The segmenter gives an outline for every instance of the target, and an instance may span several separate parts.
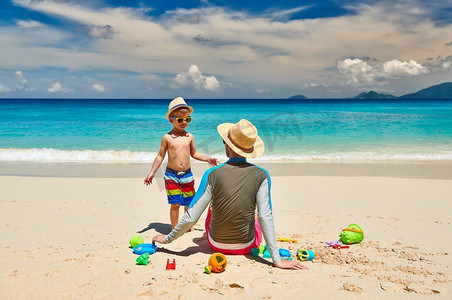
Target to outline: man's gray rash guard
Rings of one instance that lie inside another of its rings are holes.
[[[164,239],[164,243],[169,243],[181,236],[191,228],[198,220],[206,208],[211,202],[212,215],[209,232],[210,236],[215,242],[229,244],[246,244],[255,239],[255,211],[257,205],[258,220],[274,264],[278,263],[281,259],[275,236],[270,194],[271,184],[270,176],[266,170],[246,162],[246,159],[234,157],[225,163],[205,171],[197,192],[188,209],[176,226]]]

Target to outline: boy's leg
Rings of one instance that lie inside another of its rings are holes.
[[[172,228],[174,229],[177,224],[179,220],[179,214],[180,204],[171,204],[170,207],[170,219]]]
[[[173,229],[177,224],[179,219],[179,211],[181,203],[183,199],[183,196],[181,192],[179,184],[177,181],[177,176],[172,173],[168,167],[165,173],[165,186],[168,202],[170,205],[170,222]]]

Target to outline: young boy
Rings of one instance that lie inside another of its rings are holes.
[[[168,162],[164,177],[165,181],[165,186],[169,204],[170,204],[170,217],[172,228],[177,225],[179,218],[179,209],[181,205],[187,210],[189,205],[195,194],[193,175],[190,168],[190,156],[201,161],[205,161],[214,166],[218,165],[219,161],[215,158],[209,157],[196,151],[193,135],[185,130],[188,125],[193,119],[190,115],[193,111],[192,107],[188,106],[182,97],[177,97],[170,102],[166,117],[173,126],[172,130],[163,136],[160,148],[149,173],[144,180],[145,185],[151,184],[156,172],[160,166],[168,151]]]

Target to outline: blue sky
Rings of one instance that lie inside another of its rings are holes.
[[[452,80],[452,1],[391,1],[250,1],[189,0],[183,1],[85,0],[2,0],[0,4],[0,98],[18,97],[87,98],[171,98],[178,96],[189,98],[285,98],[300,93],[312,98],[331,98],[352,97],[363,91],[372,90],[400,95],[416,91],[431,85]]]

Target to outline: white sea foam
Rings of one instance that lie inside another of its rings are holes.
[[[54,162],[83,163],[151,163],[155,158],[157,153],[153,152],[148,152],[105,150],[98,151],[90,150],[64,150],[49,148],[33,148],[29,149],[9,148],[0,149],[0,161],[17,162],[37,162],[50,163]],[[381,151],[371,152],[343,152],[321,153],[310,153],[297,155],[289,154],[273,154],[265,155],[259,158],[253,159],[253,161],[270,162],[348,162],[397,161],[421,161],[452,160],[452,151],[423,152],[419,151],[407,153],[393,151],[385,152]],[[226,155],[213,155],[221,161],[227,161]]]
[[[97,163],[119,163],[148,162],[153,161],[156,155],[154,152],[138,152],[125,150],[123,151],[107,150],[103,151],[85,150],[64,150],[49,148],[34,148],[28,149],[11,148],[7,149],[0,149],[0,161],[10,161],[33,162],[74,162]]]

